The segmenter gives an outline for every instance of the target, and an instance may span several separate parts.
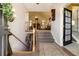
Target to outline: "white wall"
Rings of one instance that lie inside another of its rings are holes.
[[[16,17],[14,21],[12,22],[7,23],[9,24],[10,31],[16,35],[19,39],[25,43],[25,38],[27,34],[26,35],[25,28],[25,21],[28,20],[28,13],[26,13],[26,9],[24,8],[23,4],[19,3],[21,4],[15,4],[17,3],[12,4],[12,5],[15,10]],[[14,52],[20,50],[25,50],[25,46],[18,41],[17,39],[12,36],[10,36],[9,42],[10,40],[11,47],[13,51]]]
[[[57,9],[56,10],[55,21],[52,21],[51,26],[51,32],[53,36],[53,38],[54,38],[56,43],[61,46],[63,46],[63,7],[59,6],[55,8]]]

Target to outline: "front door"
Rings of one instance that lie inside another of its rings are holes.
[[[72,11],[65,8],[64,9],[64,28],[63,26],[64,30],[63,40],[64,38],[63,43],[64,46],[69,44],[72,43]]]

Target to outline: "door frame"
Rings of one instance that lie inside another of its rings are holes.
[[[71,43],[72,43],[72,11],[66,8],[64,8],[64,12],[63,17],[64,17],[63,26],[63,46],[67,45]],[[70,30],[71,31],[70,34],[71,38],[70,36],[71,39],[69,41],[65,41],[65,11],[69,11],[71,14],[70,18],[71,16],[71,22],[70,27],[71,25]]]

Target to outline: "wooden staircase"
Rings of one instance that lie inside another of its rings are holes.
[[[24,55],[22,56],[26,55],[24,56],[28,55],[26,56],[30,55],[34,55],[35,51],[35,30],[34,28],[33,32],[28,35],[27,34],[26,40],[26,44],[23,42],[15,35],[9,31],[7,31],[11,33],[10,34],[14,37],[26,47],[26,51],[22,51],[14,53],[12,53],[12,50],[10,46],[9,41],[8,42],[8,55],[16,56],[20,56]],[[11,52],[10,53],[10,51],[11,51]]]
[[[40,42],[51,42],[55,41],[51,39],[53,39],[51,32],[49,31],[41,30],[43,31],[38,31],[37,34],[37,40],[38,38]]]

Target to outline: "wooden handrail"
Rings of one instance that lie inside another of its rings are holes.
[[[37,29],[33,28],[33,52],[35,52],[36,43],[35,45],[36,40],[36,36],[35,33],[36,35],[36,30]]]
[[[36,38],[34,37],[36,37],[35,33],[36,35],[36,30],[37,29],[33,28],[33,43],[32,52],[35,52],[36,43],[35,45],[36,41]],[[8,30],[6,30],[10,33],[12,34],[10,35],[12,35],[19,41],[26,47],[28,46],[23,42],[15,35],[11,32]]]
[[[19,41],[26,47],[28,46],[18,38],[18,37],[8,30],[9,34],[10,32],[11,34],[12,35]]]

